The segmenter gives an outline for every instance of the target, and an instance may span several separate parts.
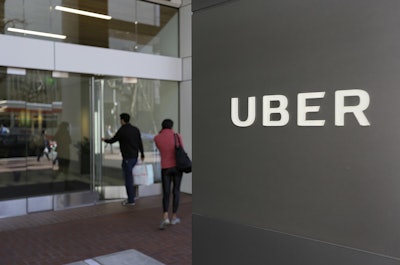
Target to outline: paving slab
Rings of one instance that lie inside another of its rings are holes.
[[[134,264],[137,265],[165,265],[157,260],[142,253],[138,251],[133,249],[127,250],[110,254],[96,257],[82,261],[66,264],[67,265],[130,265]]]
[[[83,261],[77,261],[79,262],[75,262],[66,264],[67,265],[87,265],[89,264]]]

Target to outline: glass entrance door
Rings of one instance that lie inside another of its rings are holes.
[[[93,155],[96,189],[101,195],[103,199],[118,199],[125,198],[126,194],[121,169],[121,163],[122,159],[118,142],[111,144],[106,144],[100,140],[102,137],[111,138],[120,127],[120,120],[119,115],[122,113],[128,113],[131,117],[131,123],[140,129],[146,158],[144,162],[151,173],[151,178],[143,186],[147,186],[161,181],[160,157],[153,140],[154,136],[160,131],[162,120],[166,118],[174,119],[175,124],[174,128],[179,128],[178,111],[178,83],[176,82],[109,76],[109,77],[93,78],[92,85],[93,119],[94,145]]]
[[[122,176],[121,165],[122,158],[120,152],[119,143],[107,144],[101,141],[101,138],[111,138],[120,126],[120,122],[119,115],[123,107],[120,106],[125,103],[120,99],[127,96],[123,93],[124,89],[121,82],[122,78],[114,77],[103,77],[101,78],[93,78],[93,111],[94,115],[93,124],[94,139],[96,139],[93,150],[95,165],[94,171],[96,176],[94,181],[97,190],[103,199],[119,199],[125,197],[125,188]]]

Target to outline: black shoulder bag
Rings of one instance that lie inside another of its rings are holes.
[[[192,170],[192,162],[182,146],[180,139],[176,133],[174,135],[175,150],[176,166],[179,171],[186,173],[190,173]]]

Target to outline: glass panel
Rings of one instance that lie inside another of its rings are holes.
[[[2,27],[6,34],[11,34],[13,35],[24,36],[19,33],[13,33],[6,30],[9,28],[15,28],[19,29],[43,32],[50,33],[61,33],[59,32],[54,32],[51,24],[52,24],[50,12],[50,0],[36,0],[32,1],[20,0],[14,0],[12,1],[0,1],[1,7],[3,9],[3,13],[0,13],[4,18],[4,27]],[[33,35],[26,35],[27,37],[38,38],[44,38]]]
[[[154,181],[160,183],[161,177],[160,158],[156,147],[153,140],[154,136],[160,131],[162,119],[170,118],[176,121],[176,128],[179,128],[178,115],[178,82],[154,80],[130,78],[108,77],[101,80],[96,81],[97,90],[102,91],[103,98],[97,101],[102,103],[102,106],[97,108],[103,116],[101,123],[104,137],[111,137],[120,128],[120,121],[119,114],[125,112],[131,114],[131,123],[136,126],[141,130],[145,153],[145,163],[153,165]],[[103,155],[102,180],[104,186],[124,186],[121,168],[121,157],[118,143],[110,144],[103,143],[102,150]]]
[[[157,54],[174,57],[178,57],[178,9],[141,1],[115,0],[109,2],[109,14],[114,18],[110,21],[109,38],[110,48],[117,49],[126,50],[144,53]]]
[[[36,70],[27,70],[16,72],[22,75],[12,75],[13,69],[0,68],[0,119],[2,126],[1,130],[0,175],[0,199],[33,196],[90,189],[89,116],[89,86],[87,77],[77,75],[59,79],[54,77],[51,72]]]
[[[122,0],[87,0],[83,1],[69,0],[18,0],[8,1],[0,0],[0,20],[3,25],[1,33],[32,38],[49,39],[56,41],[62,41],[70,43],[108,48],[175,57],[178,57],[178,9],[142,1]],[[61,35],[65,35],[66,39],[57,39],[6,30],[9,28],[13,28],[43,32]],[[63,11],[59,10],[59,6],[111,16],[111,20],[97,18]]]
[[[69,43],[74,43],[84,45],[108,48],[108,29],[110,25],[110,21],[105,19],[82,15],[74,13],[57,10],[56,7],[59,6],[77,10],[85,11],[103,15],[107,15],[107,1],[102,0],[100,1],[95,0],[87,1],[65,0],[54,0],[53,13],[53,21],[59,21],[62,26],[62,33],[67,36],[65,41]]]

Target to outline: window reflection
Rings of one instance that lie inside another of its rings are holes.
[[[1,32],[5,34],[58,41],[84,45],[162,55],[174,57],[178,57],[178,9],[171,7],[156,4],[137,0],[88,1],[62,0],[36,0],[28,1],[18,0],[8,1],[0,0],[0,10]],[[65,12],[55,9],[56,5],[111,16],[112,20],[107,20]],[[57,39],[9,31],[8,28],[20,29],[44,33],[58,34],[66,37],[66,39]]]
[[[0,138],[0,199],[42,195],[55,193],[86,190],[90,190],[90,172],[82,172],[80,165],[82,160],[79,155],[81,151],[79,144],[82,138],[90,135],[89,129],[81,125],[89,123],[88,115],[84,115],[89,110],[89,86],[88,77],[77,75],[63,79],[53,78],[51,71],[27,70],[25,75],[6,74],[6,69],[0,67],[0,123],[2,124]],[[73,148],[75,143],[77,147]]]
[[[7,74],[6,68],[0,66],[0,200],[5,199],[89,190],[95,185],[122,186],[123,182],[120,165],[121,158],[118,143],[108,146],[102,146],[103,161],[97,161],[102,167],[102,175],[98,175],[94,181],[91,169],[91,146],[100,143],[100,135],[110,136],[120,127],[119,114],[125,111],[131,115],[131,122],[140,128],[146,154],[145,163],[150,164],[153,169],[155,182],[160,181],[160,166],[158,152],[152,139],[158,132],[162,119],[169,118],[176,120],[178,129],[178,101],[179,95],[178,82],[135,78],[113,77],[96,78],[95,85],[101,92],[102,102],[98,109],[102,113],[98,117],[103,127],[99,130],[91,131],[90,88],[94,77],[80,74],[56,73],[38,70],[8,71],[14,74]]]

